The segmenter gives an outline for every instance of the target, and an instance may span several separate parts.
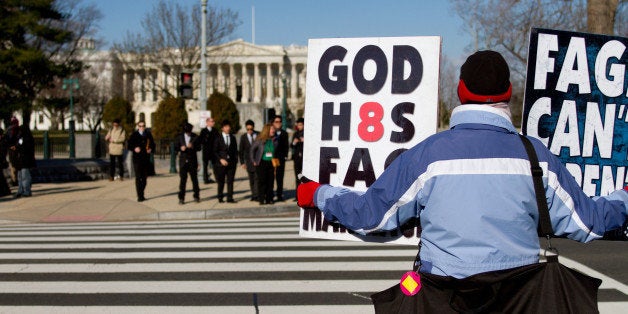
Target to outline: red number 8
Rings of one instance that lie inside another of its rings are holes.
[[[381,122],[382,118],[383,120],[384,111],[382,107],[379,103],[375,102],[365,102],[360,108],[359,114],[361,121],[358,126],[358,134],[361,139],[368,142],[373,142],[377,141],[382,138],[384,131],[384,127]],[[372,127],[371,131],[368,127]]]

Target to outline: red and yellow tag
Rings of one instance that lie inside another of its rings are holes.
[[[402,277],[400,281],[400,287],[403,293],[408,296],[412,296],[416,294],[420,291],[421,287],[421,283],[420,276],[417,272],[410,271],[410,272],[405,273]]]

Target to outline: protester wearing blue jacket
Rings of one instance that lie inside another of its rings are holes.
[[[536,230],[539,218],[528,156],[516,130],[512,123],[508,104],[511,94],[508,65],[499,53],[492,51],[479,51],[468,58],[461,68],[458,92],[462,105],[454,109],[450,122],[450,130],[435,134],[399,156],[365,192],[357,192],[344,188],[310,182],[298,186],[299,206],[320,208],[328,220],[335,221],[359,233],[396,229],[411,218],[419,216],[422,228],[420,257],[422,272],[461,278],[484,272],[511,268],[539,262],[540,245]],[[586,242],[602,237],[605,231],[620,228],[628,216],[628,191],[618,190],[607,196],[590,198],[585,194],[565,167],[539,140],[531,138],[543,171],[543,182],[552,225],[556,235]]]

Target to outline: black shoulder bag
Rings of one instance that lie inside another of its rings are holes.
[[[548,239],[545,253],[546,262],[542,262],[510,269],[481,273],[462,279],[425,273],[420,273],[421,288],[418,293],[410,296],[404,294],[399,284],[371,296],[375,309],[375,313],[545,313],[598,313],[597,296],[598,289],[602,281],[569,268],[558,262],[558,251],[550,245],[553,232],[542,180],[542,172],[534,148],[529,140],[524,136],[520,135],[530,161],[539,215],[539,235]],[[418,272],[420,262],[418,254],[414,271]],[[548,255],[548,250],[555,254]]]

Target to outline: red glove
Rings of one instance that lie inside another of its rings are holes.
[[[320,183],[310,180],[302,176],[300,179],[302,183],[298,185],[297,192],[298,206],[305,208],[316,208],[314,201],[314,195],[317,189],[320,185]]]
[[[628,192],[628,186],[626,186],[625,185],[624,190]]]

